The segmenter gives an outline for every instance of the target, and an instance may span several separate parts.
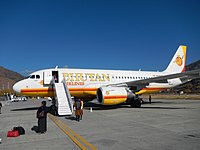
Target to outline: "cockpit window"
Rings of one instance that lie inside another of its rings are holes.
[[[27,79],[30,78],[31,75],[30,75],[26,77]]]
[[[40,79],[40,75],[30,75],[26,78],[35,79]]]
[[[36,75],[36,79],[40,79],[40,75]]]
[[[30,77],[31,79],[35,79],[35,75],[31,75]]]

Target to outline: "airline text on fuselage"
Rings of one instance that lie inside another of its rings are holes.
[[[103,74],[93,73],[63,73],[63,77],[64,76],[66,81],[70,81],[72,82],[76,81],[74,82],[83,81],[81,82],[89,81],[93,82],[98,81],[102,82],[106,81],[110,81],[110,79],[109,74],[105,74],[101,73]]]

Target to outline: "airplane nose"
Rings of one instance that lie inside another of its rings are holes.
[[[19,93],[21,92],[21,89],[19,85],[19,82],[15,83],[13,86],[13,90]]]

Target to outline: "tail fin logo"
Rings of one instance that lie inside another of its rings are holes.
[[[164,72],[171,73],[177,73],[184,72],[185,65],[186,61],[186,48],[188,47],[181,45],[180,45],[177,50],[173,57],[172,58],[168,66],[167,67],[164,71]]]
[[[180,56],[179,54],[178,56],[177,56],[175,61],[178,66],[182,66],[183,62],[183,60]]]

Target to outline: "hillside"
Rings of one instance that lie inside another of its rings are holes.
[[[1,92],[2,90],[11,89],[12,89],[12,87],[14,84],[15,83],[20,80],[24,78],[23,76],[18,73],[12,71],[1,66],[0,67],[0,88]]]
[[[186,71],[194,70],[199,69],[200,69],[200,60],[197,61],[192,63],[186,66]]]
[[[170,90],[170,92],[178,92],[183,91],[183,93],[192,94],[192,93],[195,94],[200,94],[200,77],[199,79],[195,79],[190,82],[179,86],[174,88],[175,89]],[[186,71],[188,71],[200,69],[200,60],[197,61],[192,63],[186,66]]]

